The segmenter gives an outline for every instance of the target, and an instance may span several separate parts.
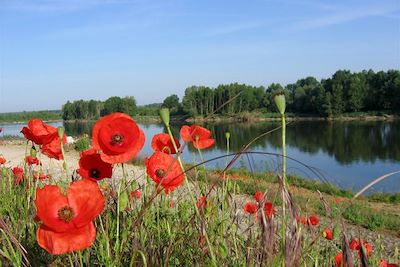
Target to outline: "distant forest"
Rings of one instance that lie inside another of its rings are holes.
[[[124,112],[133,116],[158,115],[159,106],[168,107],[173,115],[184,115],[192,117],[199,116],[206,116],[210,114],[230,115],[255,111],[263,113],[276,112],[273,97],[276,93],[282,92],[286,95],[287,111],[297,114],[305,114],[321,116],[335,116],[350,112],[364,112],[375,111],[396,112],[400,111],[400,70],[392,70],[375,72],[371,70],[354,73],[346,70],[339,70],[330,78],[319,81],[315,78],[310,76],[299,80],[295,83],[283,86],[278,83],[273,83],[266,88],[262,86],[257,87],[249,85],[235,83],[224,85],[220,85],[215,88],[203,86],[191,86],[186,89],[182,101],[174,94],[165,98],[162,104],[155,104],[138,107],[133,96],[123,98],[115,96],[103,101],[92,100],[88,101],[81,100],[65,103],[62,108],[62,119],[67,120],[95,119],[113,112]]]
[[[40,118],[47,121],[53,121],[60,120],[60,115],[61,111],[59,110],[47,110],[43,111],[28,111],[18,112],[0,113],[0,122],[25,122],[33,118]]]

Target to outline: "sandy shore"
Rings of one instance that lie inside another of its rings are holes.
[[[7,161],[4,165],[7,167],[23,166],[26,153],[30,154],[29,153],[30,147],[26,147],[25,142],[13,141],[9,142],[7,141],[0,145],[0,155],[4,156]],[[38,158],[42,163],[42,167],[44,172],[50,175],[55,179],[60,176],[63,171],[63,161],[48,158],[47,156],[42,154],[38,153]],[[67,147],[65,154],[68,165],[69,173],[74,173],[79,167],[79,153],[73,149],[68,149]],[[126,163],[125,167],[127,175],[131,179],[137,179],[142,177],[145,171],[143,167],[135,166]],[[122,171],[120,167],[115,166],[113,172],[113,177],[122,177]]]

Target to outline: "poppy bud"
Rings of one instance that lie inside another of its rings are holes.
[[[169,126],[170,120],[170,113],[168,108],[163,108],[159,111],[161,119],[166,126]]]
[[[36,158],[37,152],[35,148],[35,146],[32,146],[30,150],[30,154],[32,158]]]
[[[280,114],[283,115],[285,112],[286,106],[285,95],[283,93],[279,93],[274,96],[274,100]]]
[[[226,139],[229,140],[230,138],[230,132],[226,132],[225,135]]]
[[[58,132],[58,137],[59,135],[60,140],[63,140],[63,137],[65,130],[63,126],[61,126],[57,128]]]

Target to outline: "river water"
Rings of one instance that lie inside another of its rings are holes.
[[[288,172],[312,179],[317,179],[330,182],[343,188],[358,190],[376,178],[387,173],[400,170],[400,121],[384,122],[362,121],[331,122],[321,121],[302,121],[290,123],[287,127],[287,144]],[[204,126],[211,130],[216,141],[216,145],[209,149],[201,151],[203,159],[207,160],[227,154],[227,148],[225,133],[230,131],[230,153],[237,152],[256,137],[279,126],[279,123],[271,122],[260,122],[258,123],[229,123],[205,124]],[[263,171],[275,171],[280,169],[281,163],[281,132],[277,130],[257,140],[250,146],[249,151],[264,153],[243,155],[232,167],[244,167],[250,170]],[[152,135],[164,131],[164,127],[160,124],[139,124],[146,136],[146,144],[139,156],[144,157],[151,155],[152,151],[150,145]],[[369,192],[400,192],[400,175],[395,175],[373,187]],[[89,134],[94,123],[67,123],[65,125],[67,135],[79,136],[85,133]],[[198,163],[202,161],[197,151],[188,145],[182,155],[185,162]],[[19,135],[24,124],[2,124],[3,131],[0,135]],[[207,163],[206,167],[217,167],[221,168],[233,157],[227,157]],[[177,137],[181,125],[173,125],[173,131]],[[53,126],[60,126],[63,122],[53,122]]]

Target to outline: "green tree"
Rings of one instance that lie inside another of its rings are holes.
[[[136,109],[136,102],[133,96],[126,97],[122,98],[117,96],[113,96],[113,97],[108,98],[104,103],[103,109],[101,111],[101,115],[104,116],[110,114],[114,112],[120,112],[128,114],[132,117],[135,113]]]
[[[170,109],[171,114],[177,114],[181,109],[181,105],[179,102],[179,97],[175,94],[174,94],[165,98],[163,102],[162,107],[164,107]]]

